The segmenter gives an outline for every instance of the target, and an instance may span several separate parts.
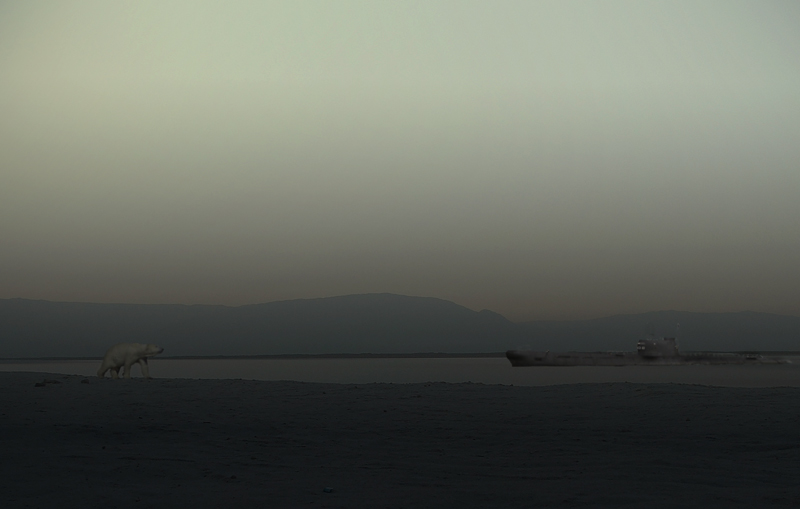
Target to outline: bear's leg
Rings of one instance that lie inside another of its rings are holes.
[[[141,368],[142,374],[145,378],[149,379],[150,378],[148,366],[147,358],[140,358],[138,362]]]
[[[110,370],[111,375],[112,379],[118,379],[119,377],[119,367],[112,367]]]
[[[124,376],[127,380],[131,378],[131,371],[132,363],[130,363],[126,362],[124,366]]]
[[[105,365],[105,362],[103,362],[97,372],[97,376],[101,378],[105,377],[105,373],[110,369]]]

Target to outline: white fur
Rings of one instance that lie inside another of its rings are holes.
[[[112,378],[117,379],[119,374],[119,369],[124,366],[124,374],[125,378],[131,378],[131,366],[137,363],[140,365],[142,373],[145,378],[150,378],[147,362],[147,357],[153,356],[163,352],[164,349],[152,344],[126,343],[121,343],[110,348],[107,352],[97,373],[98,377],[104,377],[106,372],[110,369]]]

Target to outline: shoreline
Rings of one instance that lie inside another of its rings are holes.
[[[152,359],[177,360],[226,360],[289,359],[381,359],[406,358],[410,359],[419,358],[496,358],[505,357],[506,352],[472,353],[444,353],[433,352],[429,353],[403,353],[387,354],[381,353],[375,354],[371,353],[351,354],[284,354],[250,355],[169,356],[160,355]],[[0,358],[0,363],[27,362],[89,361],[102,361],[103,356],[97,357],[32,357],[10,358]]]
[[[201,355],[169,356],[159,355],[152,359],[177,360],[247,360],[270,359],[274,360],[293,359],[413,359],[480,358],[503,358],[507,357],[507,352],[463,353],[424,352],[420,353],[366,353],[352,354],[348,353],[330,354],[275,354],[253,355]],[[102,361],[103,356],[78,356],[74,357],[22,357],[0,358],[0,363],[5,363],[91,361]],[[800,351],[733,351],[729,352],[715,351],[686,351],[686,355],[704,355],[732,354],[743,355],[752,354],[794,357],[800,357]],[[590,352],[552,352],[569,354],[584,353],[590,354],[603,353],[617,353],[604,351]]]
[[[675,383],[714,386],[759,387],[800,387],[800,364],[728,365],[564,366],[513,367],[505,357],[371,358],[226,358],[176,359],[157,356],[149,360],[150,374],[157,379],[175,379],[214,380],[237,379],[271,381],[289,380],[302,382],[356,384],[379,382],[401,384],[435,382],[459,383],[464,382],[524,386],[538,386],[589,383]],[[28,361],[0,362],[0,372],[42,372],[91,377],[95,377],[100,359],[74,360],[62,361]],[[134,365],[132,375],[135,379],[141,376],[141,369]]]

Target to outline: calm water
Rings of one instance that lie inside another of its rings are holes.
[[[536,367],[512,368],[506,358],[467,358],[307,359],[163,359],[153,358],[149,362],[151,376],[162,378],[244,379],[344,383],[372,383],[469,382],[489,384],[508,384],[529,386],[580,383],[624,382],[647,383],[675,383],[749,387],[790,386],[800,387],[800,358],[795,358],[793,364],[783,365],[718,366],[648,366],[604,367]],[[94,376],[100,361],[5,361],[0,363],[0,371],[30,371]],[[133,369],[133,377],[142,376],[137,365]]]

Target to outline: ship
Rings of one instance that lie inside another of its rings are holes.
[[[634,366],[649,365],[653,366],[688,365],[706,365],[783,364],[792,362],[785,357],[765,355],[754,352],[699,352],[681,353],[678,348],[677,340],[673,337],[665,337],[659,338],[650,337],[638,341],[636,352],[563,352],[510,350],[505,353],[513,367],[548,366]]]

